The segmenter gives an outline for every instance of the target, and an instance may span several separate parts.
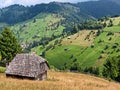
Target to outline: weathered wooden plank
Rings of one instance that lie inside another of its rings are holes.
[[[26,76],[27,77],[40,78],[45,77],[46,73],[49,68],[47,65],[48,65],[45,60],[45,59],[42,58],[36,55],[30,54],[20,54],[16,55],[16,56],[9,65],[6,71],[6,74],[13,75]]]

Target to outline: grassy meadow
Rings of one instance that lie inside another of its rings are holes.
[[[114,26],[110,27],[106,27],[104,30],[108,32],[108,31],[113,32],[120,32],[120,26]]]
[[[120,85],[119,83],[111,82],[113,81],[108,81],[104,79],[99,78],[92,76],[82,74],[78,73],[63,72],[59,72],[49,71],[48,74],[48,79],[44,81],[40,81],[24,80],[10,78],[6,78],[6,77],[2,72],[0,75],[0,90],[120,90]]]
[[[92,67],[90,66],[97,67],[101,67],[106,60],[109,56],[116,56],[120,55],[120,52],[118,52],[120,45],[119,47],[120,37],[120,26],[115,26],[111,27],[107,27],[101,32],[99,36],[96,36],[98,30],[83,30],[73,35],[67,37],[63,39],[62,39],[60,47],[59,45],[57,45],[52,49],[48,49],[50,50],[46,51],[46,58],[48,61],[50,65],[54,65],[56,67],[60,69],[64,67],[64,66],[66,63],[69,67],[73,61],[73,60],[77,59],[77,60],[80,64],[81,68]],[[36,51],[39,56],[40,54],[43,50],[41,46],[37,47],[35,47],[35,48],[31,50]],[[49,45],[54,43],[54,41],[53,41],[49,43]],[[114,48],[112,47],[117,44],[119,44]],[[94,45],[93,46],[93,47],[90,46]],[[66,48],[67,50],[67,51],[65,50]],[[59,38],[58,39],[59,41]]]
[[[20,43],[26,42],[30,42],[28,43],[35,41],[41,41],[39,40],[43,37],[50,37],[54,34],[56,36],[61,34],[64,28],[65,27],[61,25],[60,26],[58,22],[63,19],[61,16],[57,16],[56,14],[43,14],[41,17],[41,14],[32,19],[22,23],[19,23],[11,27],[11,29],[16,35],[19,40]]]
[[[53,49],[48,50],[46,53],[46,57],[50,64],[56,66],[58,68],[60,68],[61,64],[62,66],[66,63],[71,63],[75,58],[79,61],[82,68],[93,66],[97,66],[98,67],[102,65],[104,65],[103,64],[107,58],[108,57],[112,55],[116,56],[120,54],[120,52],[115,52],[119,49],[119,45],[115,48],[113,48],[114,44],[120,42],[120,33],[116,29],[109,27],[111,28],[105,28],[103,32],[98,36],[95,36],[97,31],[98,30],[94,31],[89,30],[89,31],[84,30],[79,32],[80,33],[78,36],[78,33],[74,35],[70,36],[69,35],[70,39],[68,39],[68,37],[63,39],[61,43],[63,45],[61,46],[57,46]],[[113,35],[108,35],[109,33],[108,29],[109,30],[111,31]],[[94,32],[94,34],[90,34],[90,32]],[[92,49],[91,45],[95,45],[94,46]],[[66,47],[68,50],[69,51],[65,51]],[[72,56],[73,54],[73,58],[69,58]],[[85,39],[87,37],[90,39]]]

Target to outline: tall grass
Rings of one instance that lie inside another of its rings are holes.
[[[0,74],[0,90],[120,90],[120,85],[119,83],[111,82],[108,81],[103,79],[94,77],[92,76],[81,74],[65,72],[59,72],[49,71],[48,74],[48,79],[44,81],[38,81],[24,80],[8,78],[6,78],[4,74]]]

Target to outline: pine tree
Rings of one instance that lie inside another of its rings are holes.
[[[75,25],[74,24],[73,29],[71,32],[73,34],[78,32],[78,27],[79,26]]]
[[[119,68],[118,63],[120,60],[119,60],[115,57],[111,57],[113,58],[108,58],[105,64],[104,65],[103,72],[103,76],[104,76],[110,79],[116,80],[116,78],[118,78],[120,71],[119,73]]]
[[[112,27],[113,25],[113,21],[111,19],[108,26],[108,27]]]
[[[4,63],[9,63],[18,52],[19,54],[22,50],[22,49],[18,42],[16,38],[12,33],[8,27],[4,28],[4,29],[0,36],[0,50],[2,58],[2,61],[6,62]]]

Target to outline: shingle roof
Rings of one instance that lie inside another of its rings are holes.
[[[16,56],[12,61],[7,68],[6,73],[5,71],[6,74],[15,75],[23,76],[30,77],[36,77],[40,74],[48,70],[49,68],[48,63],[45,61],[46,60],[36,55],[30,54],[17,54]]]

